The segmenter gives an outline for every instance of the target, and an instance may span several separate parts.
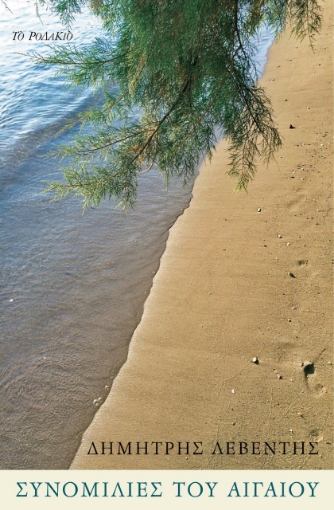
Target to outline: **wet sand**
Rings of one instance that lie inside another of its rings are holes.
[[[72,469],[333,469],[332,442],[333,438],[332,251],[332,11],[331,2],[326,0],[323,30],[316,40],[313,54],[306,40],[301,43],[286,33],[270,48],[268,64],[261,82],[271,99],[279,129],[283,139],[283,147],[269,167],[260,166],[248,193],[233,193],[234,182],[226,176],[228,158],[225,140],[219,144],[211,162],[204,164],[196,181],[190,206],[172,227],[165,252],[144,309],[143,317],[132,338],[128,358],[116,379],[108,397],[84,435],[81,446],[72,464]]]

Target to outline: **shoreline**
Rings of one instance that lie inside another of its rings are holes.
[[[85,433],[80,447],[71,465],[71,469],[333,469],[332,445],[333,429],[332,382],[333,377],[332,320],[332,241],[331,218],[332,164],[332,86],[331,60],[332,5],[326,0],[323,29],[316,39],[314,54],[306,41],[300,42],[284,34],[272,45],[261,82],[271,99],[277,124],[283,139],[283,148],[267,168],[261,165],[248,193],[233,194],[234,182],[226,176],[227,164],[226,141],[220,142],[210,164],[203,164],[194,186],[190,205],[173,225],[140,322],[131,340],[128,357],[115,380],[109,395]],[[212,455],[207,448],[202,454],[191,454],[186,443],[218,444],[227,442],[260,443],[273,441],[298,445],[297,450],[277,455],[226,455],[226,450]],[[142,454],[123,453],[116,455],[110,453],[110,443],[140,444]],[[145,455],[145,444],[154,442],[174,444],[169,453]],[[308,453],[309,442],[319,445],[318,454]],[[184,454],[177,454],[177,443],[182,444]],[[97,451],[87,455],[93,443]]]

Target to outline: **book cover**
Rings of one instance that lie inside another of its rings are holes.
[[[53,156],[59,145],[71,145],[74,135],[89,133],[89,124],[80,131],[78,116],[102,105],[100,90],[69,88],[51,66],[36,65],[33,57],[63,44],[83,45],[101,35],[101,23],[85,8],[68,30],[47,8],[35,12],[35,2],[1,2],[2,85],[1,132],[2,227],[1,463],[4,499],[18,508],[24,501],[42,507],[113,505],[117,508],[182,505],[236,508],[283,501],[293,508],[328,501],[333,465],[332,198],[332,7],[328,1],[323,4],[323,27],[312,44],[292,38],[287,30],[273,45],[267,31],[258,42],[260,65],[266,68],[260,82],[270,98],[283,145],[268,166],[261,163],[247,193],[234,193],[234,182],[228,175],[228,143],[221,139],[210,161],[204,160],[194,178],[184,187],[180,179],[172,178],[167,191],[162,177],[155,169],[140,176],[136,207],[127,214],[111,200],[88,208],[83,216],[81,198],[52,202],[49,194],[42,194],[47,182],[61,179],[59,158]]]

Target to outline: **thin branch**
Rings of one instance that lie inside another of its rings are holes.
[[[152,134],[139,152],[133,159],[131,163],[138,159],[141,154],[143,153],[150,143],[155,135],[157,133],[161,126],[170,115],[177,105],[189,86],[191,79],[189,78],[186,83],[178,97],[169,110],[159,122],[156,128],[153,132]]]
[[[1,0],[2,3],[6,9],[10,11],[11,14],[13,14],[13,13],[9,7],[8,7],[7,3],[3,0]]]
[[[217,91],[217,92],[208,104],[204,111],[197,121],[195,123],[191,129],[184,138],[183,138],[174,152],[176,152],[179,148],[189,137],[200,123],[203,119],[205,115],[208,111],[219,94],[221,89],[219,87]]]
[[[106,60],[86,61],[83,60],[78,62],[71,60],[67,61],[54,58],[49,56],[50,57],[45,57],[40,54],[34,51],[31,55],[36,59],[36,63],[47,64],[70,65],[77,65],[81,66],[86,65],[105,65],[115,60],[120,57],[122,57],[127,54],[127,52],[123,54],[115,56],[112,58]]]
[[[152,162],[148,168],[144,170],[140,171],[138,171],[138,174],[141,175],[149,172],[152,168],[155,163],[155,157]]]
[[[137,133],[134,133],[125,137],[119,139],[109,143],[103,146],[101,146],[91,149],[87,149],[79,150],[78,153],[84,153],[82,154],[95,152],[101,150],[122,142],[126,140],[134,137],[138,135],[146,132],[153,131],[153,129],[147,129],[141,131]]]

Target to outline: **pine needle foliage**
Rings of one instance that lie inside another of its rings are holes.
[[[258,162],[262,160],[268,162],[282,143],[274,122],[272,110],[264,89],[257,84],[255,36],[265,23],[278,35],[289,23],[294,34],[301,39],[308,35],[311,42],[321,26],[321,8],[316,0],[46,0],[39,0],[39,4],[47,4],[69,26],[84,5],[89,5],[92,14],[101,17],[105,34],[89,44],[79,46],[69,45],[57,46],[48,57],[32,54],[37,63],[54,65],[70,84],[84,87],[91,86],[104,92],[104,105],[81,116],[80,121],[91,125],[90,134],[79,136],[72,145],[61,147],[62,156],[71,156],[71,164],[64,169],[65,182],[48,183],[57,198],[73,193],[84,197],[84,204],[98,204],[102,199],[114,197],[125,208],[135,205],[138,176],[156,166],[168,182],[171,176],[177,175],[185,182],[192,176],[201,156],[211,156],[217,142],[217,138],[222,132],[229,142],[230,166],[228,173],[236,179],[236,189],[245,189],[255,175]]]

